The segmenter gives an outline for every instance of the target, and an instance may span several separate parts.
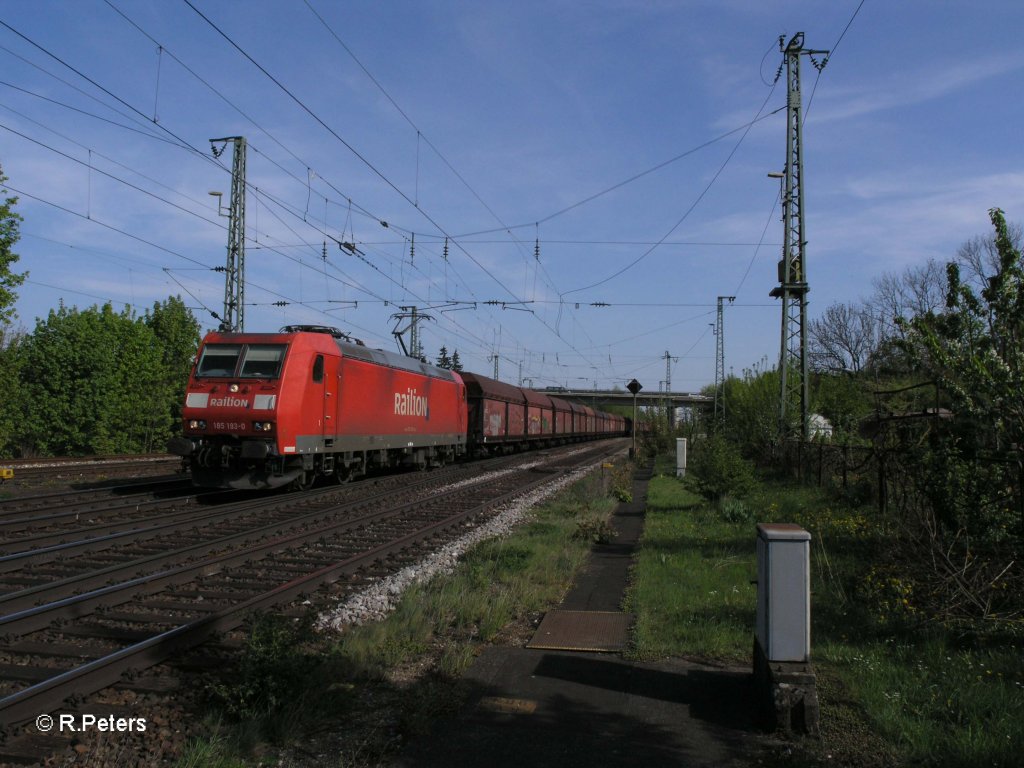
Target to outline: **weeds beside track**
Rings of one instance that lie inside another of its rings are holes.
[[[630,609],[638,615],[634,651],[638,657],[678,656],[743,661],[751,658],[756,592],[755,522],[792,522],[812,533],[812,656],[819,679],[822,738],[794,743],[794,755],[779,759],[779,765],[853,765],[1017,766],[1024,751],[1024,664],[1021,649],[1024,632],[966,632],[964,627],[916,624],[912,617],[892,610],[899,590],[878,587],[873,569],[881,538],[890,534],[875,522],[871,509],[844,506],[820,490],[781,482],[762,482],[747,501],[748,519],[727,521],[728,511],[701,500],[688,483],[677,480],[670,460],[662,459],[650,484],[647,523],[629,596]]]

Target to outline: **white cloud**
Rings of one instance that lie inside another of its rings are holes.
[[[988,80],[1016,72],[1024,68],[1024,53],[1012,52],[973,57],[961,56],[943,66],[932,66],[909,71],[901,68],[889,70],[890,74],[881,80],[845,86],[830,85],[822,88],[806,118],[811,122],[831,122],[896,110],[944,98]]]

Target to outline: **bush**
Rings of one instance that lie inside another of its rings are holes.
[[[577,528],[573,535],[573,539],[584,540],[599,544],[608,544],[617,536],[617,532],[608,520],[601,517],[581,517],[576,520]]]
[[[611,481],[611,496],[620,502],[627,503],[633,501],[632,490],[633,474],[635,468],[633,462],[627,462],[617,466],[612,474]]]
[[[752,522],[755,516],[752,508],[748,507],[744,502],[738,499],[734,499],[726,496],[721,499],[718,505],[719,514],[722,520],[729,523],[743,523]]]
[[[239,663],[228,680],[215,682],[207,688],[214,703],[232,719],[238,721],[247,721],[275,715],[283,708],[300,700],[307,686],[311,674],[318,663],[316,657],[306,652],[302,644],[311,635],[313,618],[310,614],[297,621],[275,614],[258,613],[248,620],[249,637]]]
[[[748,494],[755,486],[755,479],[752,467],[741,455],[739,449],[732,443],[717,434],[701,441],[695,446],[690,464],[691,472],[696,479],[697,489],[707,499],[718,502],[726,496],[741,498]]]

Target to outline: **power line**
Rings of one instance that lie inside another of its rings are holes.
[[[718,169],[697,197],[689,207],[661,239],[628,264],[612,274],[600,280],[585,286],[565,292],[562,296],[587,290],[604,284],[631,269],[642,261],[676,230],[689,216],[716,182],[742,144],[754,124],[759,121],[762,112],[767,105],[774,91],[774,84],[771,90],[760,107],[754,119],[746,125],[741,136]],[[786,107],[783,107],[764,116],[768,117]]]
[[[311,166],[260,124],[250,115],[239,107],[214,86],[188,65],[109,0],[105,0],[108,6],[124,19],[129,24],[152,43],[156,44],[163,53],[167,53],[172,59],[225,103],[234,110],[309,171]],[[351,199],[320,173],[313,174],[322,180],[335,192],[345,198],[350,208],[354,204],[359,214],[371,219],[380,225],[385,223],[380,217],[373,214]],[[271,157],[250,144],[250,149],[266,158],[273,165],[309,190],[309,179],[304,181]],[[308,223],[306,217],[299,215],[297,211],[289,210],[290,213]],[[325,197],[325,201],[341,206],[341,202],[331,201]],[[282,202],[282,207],[288,208]]]
[[[121,99],[113,94],[111,91],[104,89],[93,81],[90,80],[90,82],[93,82],[94,85],[98,85],[96,86],[99,87],[107,93],[108,93],[123,103],[124,103],[129,106],[129,108],[140,115],[142,114],[140,111],[135,109],[136,108],[131,108],[130,104],[128,104],[122,99]],[[515,296],[515,294],[504,286],[505,285],[502,285],[500,281],[497,281],[510,295]],[[565,339],[561,337],[561,336],[556,329],[554,332],[557,337],[562,338],[563,341],[565,341]],[[82,75],[78,70],[75,70],[75,68],[69,68],[71,69],[77,73],[77,74]],[[70,67],[71,66],[67,65],[67,62],[63,62],[61,58],[60,60],[57,56],[57,60],[59,60],[62,62],[60,63],[65,63],[65,65]],[[146,193],[146,191],[141,189],[140,190],[144,192],[142,193],[149,194],[151,193]],[[472,255],[467,253],[468,257],[469,255],[471,259],[472,257]],[[193,148],[193,151],[195,151],[193,146],[188,148]],[[404,289],[404,286],[402,286],[403,290],[407,290],[409,289]],[[493,276],[491,277],[494,278],[494,275],[493,274],[489,276]],[[193,7],[195,10],[195,6],[190,6]],[[186,142],[184,145],[187,146]],[[475,258],[472,260],[476,261]],[[169,135],[174,135],[173,133]],[[570,343],[569,346],[572,346]],[[584,332],[585,333],[586,333],[585,329]],[[166,132],[166,129],[162,129],[165,130]],[[546,325],[547,327],[547,324],[543,324]],[[302,263],[301,260],[300,263]]]
[[[196,217],[204,221],[215,225],[223,229],[223,225],[218,222],[205,217],[193,211],[191,211],[167,199],[148,191],[125,180],[89,165],[90,170],[93,170],[136,191],[146,195],[166,204],[176,209]],[[8,131],[78,164],[86,167],[86,163],[42,142],[32,138],[1,123],[0,128]],[[100,153],[95,153],[99,156],[134,173],[138,172]],[[374,295],[373,292],[366,288],[341,281],[343,283],[356,290],[360,290],[369,295]],[[72,143],[76,144],[84,149],[89,149],[67,137],[53,131],[53,132]],[[157,185],[170,189],[170,188],[142,174],[138,174]],[[283,253],[273,248],[266,248],[294,261],[293,257]],[[278,217],[276,217],[281,223],[285,227],[290,229],[286,223]],[[300,260],[296,261],[300,266],[307,267],[305,263]],[[44,127],[36,121],[26,118],[40,126]],[[92,220],[91,216],[87,215],[85,218]],[[185,198],[197,202],[193,198],[189,198]],[[126,234],[122,230],[122,234]],[[294,230],[291,230],[295,235]]]
[[[845,36],[864,4],[865,0],[860,0],[860,2],[837,40],[833,45],[829,54],[829,58],[833,57],[837,48]]]
[[[85,292],[80,290],[57,286],[37,280],[26,278],[25,283],[64,292],[87,297],[101,301],[109,302],[113,304],[115,300],[108,296],[102,296]],[[137,310],[144,310],[148,307],[143,307],[128,301],[116,301],[117,304],[123,304]]]
[[[200,12],[190,3],[188,3],[191,8],[202,18],[207,21],[207,23],[211,26],[223,37],[234,47],[251,62],[258,68],[274,82],[283,90],[306,111],[313,117],[330,132],[340,141],[352,150],[356,155],[358,157],[365,162],[367,162],[368,166],[370,167],[376,172],[383,178],[388,182],[388,184],[407,200],[408,200],[408,197],[404,195],[400,189],[395,185],[393,184],[388,180],[374,167],[370,164],[357,152],[352,148],[335,132],[325,123],[317,116],[304,104],[287,89],[278,81],[272,76],[250,56],[246,53],[236,44],[222,31]],[[483,265],[470,253],[463,248],[457,243],[456,242],[456,246],[469,258],[489,276],[498,283],[499,287],[500,286],[511,295],[516,295],[511,291],[499,280]],[[430,222],[439,228],[437,229],[441,229],[437,224],[437,223],[421,210],[421,213],[427,217]],[[142,32],[141,28],[137,25],[135,25],[133,21],[132,23],[123,13],[121,15],[125,18],[137,28],[141,32]],[[335,187],[325,180],[325,184],[326,183],[334,189],[340,193],[338,194],[343,194]],[[381,224],[385,226],[389,226],[387,223],[382,220],[378,219],[378,220]],[[462,280],[463,284],[467,286],[468,288],[468,284],[459,275],[459,279]],[[209,84],[202,80],[202,78],[199,78],[201,82],[205,82],[203,83],[208,85],[207,86],[213,88]],[[134,107],[131,107],[132,109],[140,114],[141,114],[138,109],[137,111]],[[225,101],[229,104],[231,104],[231,102],[225,99]],[[110,6],[116,10],[117,10],[114,6]],[[349,197],[349,203],[351,204],[351,200]],[[407,290],[403,285],[403,290]],[[222,96],[223,99],[223,94],[217,94]],[[194,150],[194,147],[193,150],[194,151],[198,152],[198,150]],[[290,153],[295,157],[294,153]],[[310,222],[306,221],[307,225]],[[52,54],[48,54],[52,56],[54,55]],[[216,93],[216,89],[212,89],[215,91]],[[64,64],[68,67],[69,65]],[[72,69],[77,72],[77,70]],[[143,34],[145,34],[144,31]],[[115,98],[117,98],[116,95]],[[258,124],[257,127],[259,127]],[[269,132],[268,135],[270,135]],[[272,135],[271,138],[273,138]],[[162,129],[165,130],[167,129]]]
[[[779,191],[775,196],[772,207],[767,220],[761,234],[761,238],[756,245],[753,253],[745,271],[734,291],[735,294],[739,294],[740,290],[744,284],[752,268],[761,248],[768,229],[774,219],[775,211],[781,196],[781,186]],[[774,243],[769,245],[780,247],[782,245]]]
[[[406,270],[403,277],[401,278],[403,282],[399,283],[393,279],[390,281],[404,290],[410,290],[405,287],[409,284],[406,276],[412,273],[407,271],[411,269],[432,280],[433,280],[433,276],[432,271],[428,268],[424,268],[417,259],[415,263],[409,262],[404,262],[399,258],[397,259],[387,254],[379,254],[389,259],[391,263],[395,265],[395,269],[396,271],[391,274],[393,275],[397,274],[397,270],[399,267]],[[288,225],[285,221],[288,217],[296,214],[296,209],[288,204],[286,199],[288,195],[281,199],[274,200],[270,194],[266,192],[261,193],[265,195],[264,204],[267,210],[273,212],[273,208],[280,208],[281,216],[276,217],[281,224],[287,227]],[[309,264],[310,259],[303,254],[298,263],[302,266],[308,266],[312,268],[318,265],[314,264]],[[383,267],[383,270],[382,274],[386,274],[389,264],[381,262],[379,258],[375,256],[370,256],[371,260],[375,261]],[[371,293],[368,290],[344,281],[338,281],[356,290],[362,290]],[[537,302],[543,305],[558,304],[562,304],[560,302],[550,301]],[[330,264],[330,268],[339,272],[341,272],[336,263],[332,262]],[[280,248],[285,246],[278,246],[276,249],[268,247],[267,249],[273,252],[280,253]],[[324,220],[323,230],[328,230],[326,214]],[[565,330],[570,334],[574,332],[574,328],[571,326]],[[339,203],[335,203],[324,198],[325,207],[328,202],[332,204],[341,204]],[[557,330],[554,334],[564,341],[565,340]],[[168,141],[160,136],[152,136],[161,141]],[[275,237],[268,234],[266,237],[268,237],[272,243]],[[585,334],[587,330],[580,325],[580,331]],[[436,287],[441,288],[437,282],[431,284]],[[306,246],[311,248],[316,247],[312,244],[306,244]],[[307,184],[307,188],[312,186],[315,191],[315,186],[311,184]],[[436,262],[428,261],[427,264],[433,265]],[[269,161],[274,162],[272,158],[266,156]],[[312,303],[313,302],[301,302],[305,305]],[[301,205],[298,212],[301,217]],[[302,257],[306,257],[306,261],[302,261]],[[419,240],[419,233],[417,233],[417,240]],[[276,227],[271,227],[268,229],[276,229]],[[375,217],[374,217],[374,220],[381,221]],[[262,237],[262,232],[257,234]],[[301,183],[301,180],[297,179],[295,180]],[[574,316],[574,322],[578,322]],[[149,179],[158,184],[155,180]],[[509,293],[515,296],[510,290]],[[615,306],[625,306],[623,305],[612,305]],[[315,227],[318,231],[319,231],[319,227]],[[417,250],[419,256],[419,247]],[[370,282],[376,283],[375,280]],[[356,241],[354,237],[352,241]],[[418,247],[421,244],[417,243]],[[326,259],[323,260],[326,264]],[[385,295],[388,293],[385,290]],[[410,292],[415,293],[415,290]],[[306,222],[305,223],[310,224],[310,222]],[[300,226],[299,230],[302,231]],[[128,130],[134,130],[133,128]],[[167,143],[173,143],[172,141]],[[308,178],[306,182],[309,182]],[[145,191],[144,189],[139,191]],[[282,215],[285,218],[281,218]],[[505,242],[504,240],[499,242]],[[397,229],[401,228],[395,227]],[[546,243],[550,241],[545,241]],[[428,296],[430,295],[428,291]],[[526,291],[527,295],[528,291]]]
[[[93,166],[66,153],[29,136],[0,122],[0,128],[50,151],[72,162],[89,169],[145,195],[153,198],[174,208],[211,224],[219,225],[217,222],[151,192],[128,181]]]
[[[169,140],[162,139],[150,130],[150,126],[148,122],[125,113],[84,90],[4,46],[0,46],[0,49],[34,69],[59,82],[114,113],[143,126],[146,130],[133,128],[51,99],[6,83],[10,87],[22,91],[37,98],[65,107],[94,118],[165,142]],[[41,50],[40,46],[35,46]]]
[[[410,205],[416,209],[426,220],[440,232],[449,238],[453,245],[514,299],[520,301],[515,293],[510,289],[456,239],[449,234],[423,207],[418,204],[339,134],[308,106],[204,14],[189,0],[182,0],[189,7],[229,44],[270,80],[315,121],[351,152],[361,162]],[[570,347],[574,346],[553,328],[537,316],[538,321]]]
[[[5,183],[5,187],[16,193],[17,195],[26,197],[74,216],[91,222],[144,244],[208,269],[213,269],[198,260],[158,244],[114,226],[94,217],[89,217],[66,207],[25,191],[17,189]]]
[[[145,121],[154,125],[162,131],[176,140],[180,145],[215,165],[219,165],[185,140],[175,134],[164,126],[151,120],[142,112],[55,54],[48,50],[2,20],[0,20],[1,25],[29,44],[48,56],[124,106],[141,117]]]
[[[99,173],[123,184],[134,190],[154,198],[179,210],[197,217],[209,223],[211,223],[223,228],[219,223],[187,209],[159,196],[152,193],[127,181],[99,169],[94,169]],[[53,152],[80,165],[87,165],[82,161],[77,159],[55,148],[0,123],[0,128],[4,129]],[[157,185],[170,189],[159,182],[124,165],[113,159],[99,153],[95,153],[99,156],[119,166],[136,173]],[[47,130],[51,131],[62,138],[84,149],[87,149],[91,155],[94,151],[90,149],[72,139],[44,126],[36,121],[26,117],[31,122]],[[360,290],[370,295],[377,296],[373,292],[366,288],[348,283],[342,280],[341,282],[356,290]],[[281,224],[296,234],[280,217],[276,217]],[[299,259],[297,262],[301,267],[309,267]],[[281,253],[273,248],[267,248],[269,250]],[[287,211],[287,207],[282,203],[281,204]],[[193,198],[189,198],[185,198],[197,202]],[[293,258],[285,254],[281,254],[289,258]],[[88,167],[93,170],[91,163]],[[313,244],[306,244],[311,247]],[[85,218],[91,218],[89,215]],[[15,114],[18,114],[15,110]]]
[[[126,231],[100,221],[88,215],[84,215],[70,210],[62,206],[57,205],[26,192],[19,192],[30,199],[35,199],[69,213],[94,222],[100,225],[116,231],[121,234],[138,240],[141,242],[155,246],[156,244],[134,235]],[[218,223],[205,218],[183,208],[166,199],[145,190],[117,177],[97,169],[100,173],[124,184],[130,188],[143,193],[180,210],[198,216],[209,223],[219,224]],[[11,129],[4,125],[0,124],[0,128],[4,128],[22,137],[54,152],[81,165],[85,165],[83,162],[41,142]],[[372,296],[376,296],[378,295],[365,287],[353,284],[332,276],[333,279],[342,283],[356,290],[359,290]],[[300,267],[313,268],[300,259],[297,260],[293,257],[276,250],[274,247],[263,246],[268,250],[278,253],[286,258],[295,261]],[[183,254],[178,253],[169,249],[162,249],[177,256],[188,259]],[[289,226],[284,221],[277,217],[284,227]],[[248,281],[256,287],[262,289],[262,287],[252,281]],[[208,309],[211,315],[216,318],[218,317],[216,313]],[[198,264],[202,263],[193,259],[189,259],[191,262]],[[481,345],[486,344],[482,339],[477,339]],[[204,268],[208,270],[212,270],[215,268],[209,267]],[[303,302],[292,302],[296,303],[309,305]],[[197,301],[201,301],[198,298],[193,296]],[[331,264],[332,268],[336,268],[335,265]],[[177,280],[171,275],[171,279]],[[422,300],[421,296],[416,298]],[[118,162],[111,159],[111,162]],[[386,303],[386,300],[380,299]],[[401,286],[405,290],[405,286]],[[122,164],[118,163],[116,164],[120,165]],[[68,139],[70,141],[74,140]]]
[[[835,43],[827,54],[825,55],[820,67],[816,67],[817,72],[807,104],[804,110],[804,121],[806,121],[809,112],[820,80],[822,70],[835,53],[835,50],[842,41],[864,4],[865,0],[861,0],[857,7],[854,11]]]
[[[1,85],[35,98],[83,115],[109,124],[128,131],[134,132],[152,139],[176,146],[178,146],[175,142],[156,135],[149,131],[145,131],[101,116],[34,92],[4,81],[0,81]],[[11,54],[9,50],[0,46],[0,50],[4,50]],[[42,70],[46,74],[54,76]]]
[[[523,249],[523,243],[515,237],[502,219],[438,148],[433,143],[384,87],[327,22],[313,7],[308,0],[304,0],[305,5],[337,42],[412,128],[417,132],[417,148],[421,140],[435,153],[452,173],[470,192],[483,207],[501,226],[501,231],[506,231],[528,265],[529,263]],[[544,267],[539,265],[552,289],[558,293],[558,289]]]
[[[762,245],[775,245],[781,247],[782,243],[773,243],[694,241],[668,241],[618,240],[579,240],[557,239],[546,239],[542,241],[544,245],[621,245],[625,246],[648,245],[707,247],[748,247]],[[473,244],[512,244],[505,240],[495,240],[463,239],[462,243]],[[418,237],[438,237],[433,235],[416,233]],[[365,244],[382,244],[383,241],[376,243],[372,241],[360,241]],[[440,242],[441,238],[436,238]]]
[[[786,108],[783,106],[765,115],[756,117],[750,122],[732,129],[628,178],[580,200],[555,212],[534,221],[496,229],[481,230],[460,235],[462,239],[509,230],[536,226],[547,222],[627,185],[710,146],[740,131],[748,132],[753,125],[772,116]]]
[[[450,238],[455,245],[505,291],[515,298],[514,292],[507,288],[504,283],[467,251],[424,209],[413,200],[381,171],[348,142],[290,90],[241,47],[212,21],[194,6],[190,0],[182,0],[229,44],[258,69],[315,121],[351,152],[352,154],[404,200],[418,211],[438,230]]]

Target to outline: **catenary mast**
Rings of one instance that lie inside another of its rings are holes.
[[[796,435],[805,440],[809,437],[809,386],[807,340],[807,295],[809,291],[806,266],[806,239],[805,235],[802,132],[803,112],[801,98],[800,65],[801,56],[807,55],[819,71],[826,65],[828,52],[803,48],[804,33],[798,32],[785,45],[780,37],[780,50],[784,53],[787,84],[787,121],[786,162],[784,178],[783,215],[784,228],[783,253],[778,269],[780,285],[769,294],[782,300],[780,369],[781,386],[779,412],[780,436],[784,439]],[[815,54],[824,56],[820,63],[814,58]]]
[[[229,215],[224,302],[220,329],[231,332],[244,332],[245,241],[246,141],[244,137],[237,136],[211,140],[214,156],[219,158],[229,141],[234,145]]]

